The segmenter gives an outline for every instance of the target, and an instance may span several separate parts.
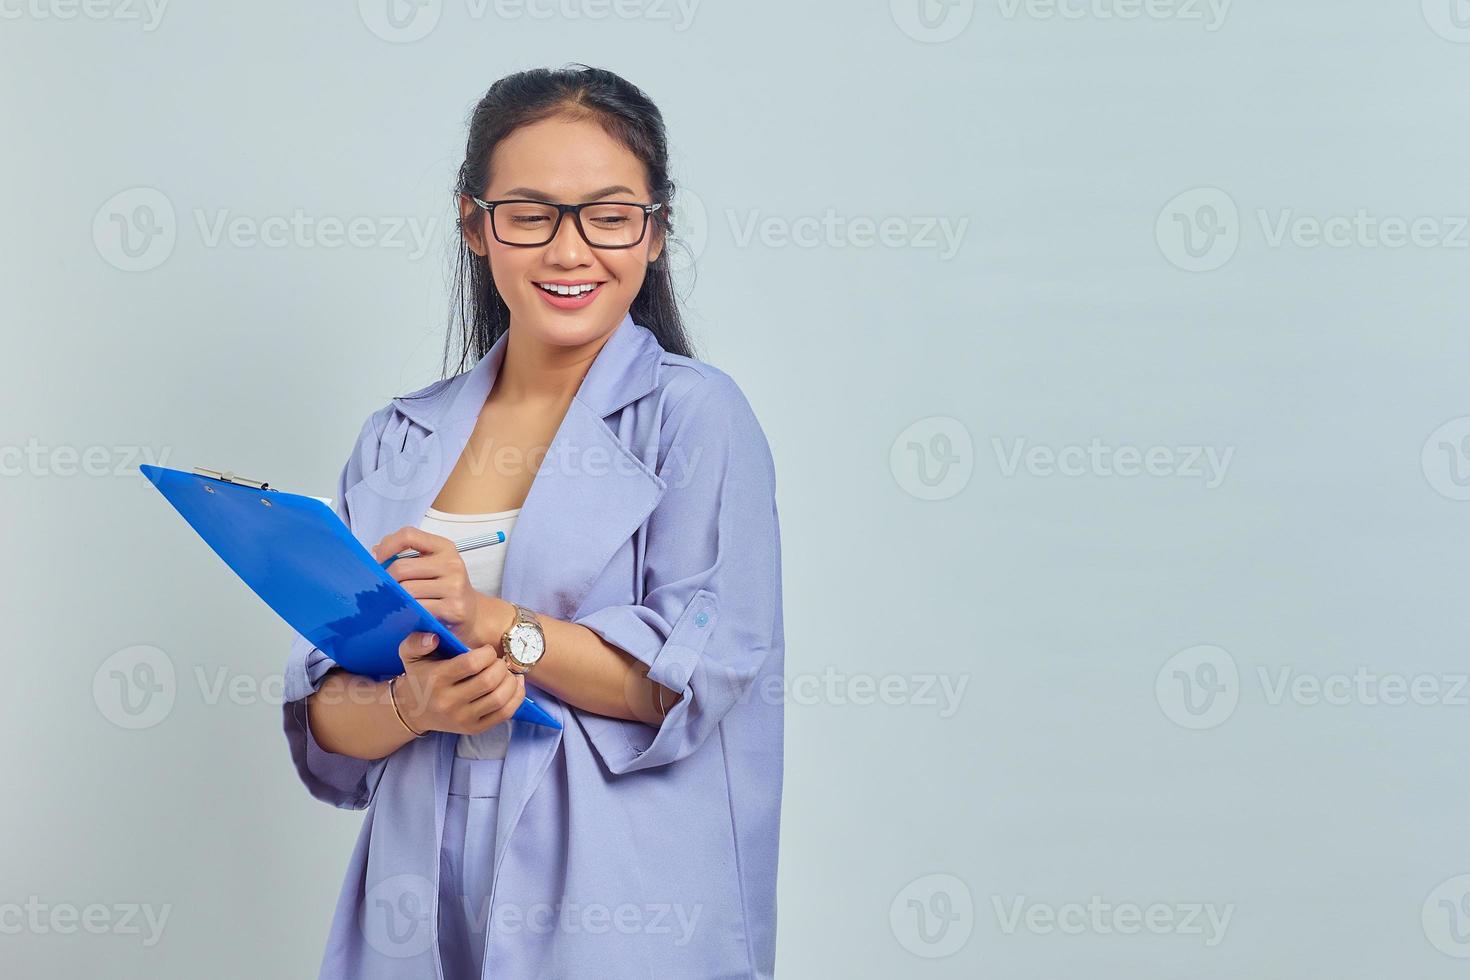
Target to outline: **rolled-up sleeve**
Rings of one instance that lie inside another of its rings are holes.
[[[747,399],[729,375],[716,374],[699,382],[671,411],[663,430],[671,434],[657,470],[668,486],[647,523],[642,602],[598,608],[574,620],[647,665],[648,677],[681,696],[657,727],[577,710],[577,717],[609,771],[617,775],[672,763],[695,752],[750,690],[773,647],[781,603],[780,547],[774,466],[768,442]]]
[[[337,664],[299,633],[293,639],[284,677],[283,724],[293,762],[300,778],[313,797],[343,809],[363,809],[368,805],[385,760],[368,761],[327,751],[315,740],[309,722],[307,698],[318,690],[324,677]],[[332,506],[337,515],[351,528],[351,518],[345,503],[346,490],[362,478],[364,455],[375,443],[379,413],[375,413],[365,423],[352,454],[340,473]]]

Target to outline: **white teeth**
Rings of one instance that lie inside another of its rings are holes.
[[[537,283],[539,287],[545,290],[559,295],[570,296],[582,295],[595,289],[598,284],[590,283],[571,286],[553,284]]]

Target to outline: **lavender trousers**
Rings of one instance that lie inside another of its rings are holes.
[[[503,759],[473,759],[454,756],[441,851],[439,939],[445,980],[478,980],[482,977]]]

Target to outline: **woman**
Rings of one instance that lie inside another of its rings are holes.
[[[288,666],[284,723],[296,768],[312,795],[339,807],[368,809],[332,923],[321,975],[334,978],[733,977],[772,976],[782,747],[783,639],[779,533],[772,454],[749,404],[730,376],[692,357],[678,317],[665,251],[672,193],[662,116],[641,90],[610,72],[582,67],[521,72],[496,82],[474,110],[456,192],[461,218],[462,373],[386,405],[368,418],[338,483],[336,510],[379,560],[415,548],[388,568],[404,587],[473,649],[442,658],[415,632],[399,647],[404,675],[384,683],[348,674],[298,636]],[[560,731],[510,719],[528,693],[563,725]],[[507,543],[458,553],[454,541],[487,530],[505,530]]]

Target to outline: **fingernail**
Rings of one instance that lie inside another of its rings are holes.
[[[431,645],[435,638],[434,634],[424,634],[420,644],[424,647],[427,647]]]

